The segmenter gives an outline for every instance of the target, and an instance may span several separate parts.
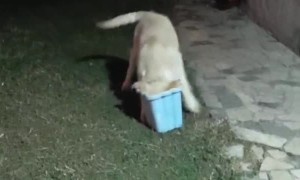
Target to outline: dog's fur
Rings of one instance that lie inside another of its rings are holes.
[[[151,94],[164,91],[170,87],[178,84],[178,79],[182,87],[183,99],[186,107],[190,112],[199,113],[201,109],[201,106],[193,94],[189,83],[187,79],[181,54],[179,48],[178,38],[175,30],[171,22],[167,16],[150,11],[139,11],[118,16],[112,19],[102,22],[98,22],[96,25],[101,28],[105,29],[118,27],[126,24],[138,22],[138,23],[135,29],[134,36],[133,46],[130,53],[129,64],[127,71],[126,77],[123,83],[122,88],[123,90],[129,88],[131,84],[131,79],[136,68],[138,72],[138,81],[132,87],[138,90]],[[143,106],[141,112],[141,116],[143,116]]]

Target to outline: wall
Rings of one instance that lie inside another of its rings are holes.
[[[273,34],[273,36],[290,48],[300,56],[300,0],[246,0],[246,8],[247,12],[252,19],[258,24]]]

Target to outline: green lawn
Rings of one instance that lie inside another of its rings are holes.
[[[134,3],[138,0],[118,1],[103,2],[89,1],[83,3],[76,2],[52,3],[31,7],[8,9],[1,7],[0,48],[0,179],[6,180],[15,179],[102,179],[201,179],[211,179],[215,180],[224,179],[237,179],[237,175],[233,173],[230,161],[221,154],[221,147],[233,140],[226,124],[215,125],[214,121],[208,118],[205,113],[196,117],[186,113],[184,128],[165,134],[158,134],[150,130],[135,120],[139,112],[137,95],[132,92],[122,93],[119,89],[125,74],[128,54],[134,26],[123,27],[118,29],[103,31],[95,28],[95,21],[108,18],[120,13],[147,7],[156,8],[154,1],[145,1],[141,3]],[[163,11],[168,4],[164,3],[158,10]],[[114,9],[113,5],[120,3],[122,5]]]

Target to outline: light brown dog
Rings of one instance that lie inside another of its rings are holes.
[[[133,46],[130,53],[129,62],[129,68],[128,66],[126,77],[122,85],[123,90],[128,89],[131,85],[131,80],[134,72],[137,68],[138,80],[132,87],[145,93],[155,93],[164,91],[170,84],[179,80],[182,88],[183,98],[184,104],[187,109],[192,112],[197,113],[201,112],[201,107],[195,96],[193,95],[192,90],[185,73],[184,66],[181,53],[179,49],[179,44],[177,34],[171,22],[167,16],[151,11],[139,11],[121,15],[106,21],[97,23],[97,26],[104,29],[113,28],[131,23],[138,22],[134,34]],[[141,116],[143,116],[143,112],[141,112]]]

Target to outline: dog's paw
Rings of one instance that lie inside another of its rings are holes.
[[[136,82],[130,87],[133,89],[135,89],[135,91],[140,93],[142,90],[142,83],[140,82]]]

